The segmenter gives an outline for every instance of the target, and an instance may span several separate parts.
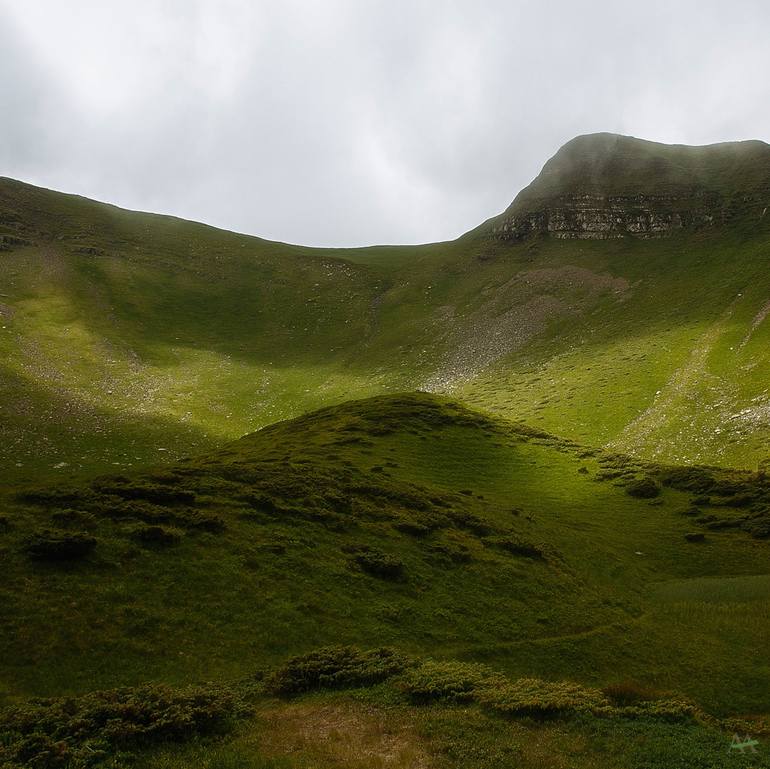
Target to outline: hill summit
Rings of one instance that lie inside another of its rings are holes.
[[[596,133],[577,137],[567,143],[546,163],[538,177],[518,195],[506,212],[486,222],[484,233],[507,240],[519,240],[538,233],[548,234],[558,238],[607,239],[630,235],[645,238],[663,237],[681,229],[709,228],[740,220],[764,218],[770,203],[770,146],[760,141],[729,142],[704,146],[667,145],[609,133]]]

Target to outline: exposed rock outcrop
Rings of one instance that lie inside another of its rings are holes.
[[[535,234],[546,234],[556,238],[607,239],[629,236],[644,238],[663,237],[684,229],[708,228],[747,218],[762,221],[770,203],[770,146],[760,141],[739,142],[697,147],[659,144],[611,134],[596,134],[578,137],[565,145],[544,167],[540,175],[520,193],[508,209],[481,226],[485,235],[508,240],[520,240]]]

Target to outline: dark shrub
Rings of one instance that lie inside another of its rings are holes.
[[[479,536],[485,536],[493,533],[493,529],[490,524],[472,513],[462,510],[457,510],[448,513],[451,520],[457,527],[471,532]]]
[[[667,486],[681,490],[690,491],[700,494],[704,494],[710,491],[716,482],[714,476],[707,469],[700,467],[670,467],[663,470],[660,474],[660,479],[664,486]]]
[[[503,686],[508,682],[503,677],[482,664],[451,661],[441,662],[429,660],[410,670],[398,681],[398,686],[412,701],[422,704],[433,701],[442,700],[453,702],[468,702],[475,698],[481,688],[493,686]]]
[[[95,516],[89,513],[71,509],[55,510],[51,515],[52,519],[57,526],[64,527],[90,528],[96,526],[96,520]]]
[[[142,544],[150,546],[159,546],[163,547],[172,545],[178,543],[181,538],[181,532],[175,529],[157,525],[141,525],[132,530],[131,537]]]
[[[625,681],[609,685],[601,689],[603,693],[613,704],[623,706],[632,705],[640,702],[644,702],[656,700],[660,695],[656,692],[648,688],[629,681]]]
[[[723,497],[717,501],[712,501],[712,505],[719,506],[733,507],[738,508],[750,506],[754,501],[754,497],[750,494],[746,493],[742,493]]]
[[[705,535],[700,532],[693,532],[691,533],[686,533],[684,536],[685,540],[689,542],[703,542],[705,539]]]
[[[472,554],[468,547],[462,543],[450,540],[445,542],[437,543],[430,545],[428,549],[429,554],[435,557],[439,560],[449,564],[460,564],[469,563],[473,558]]]
[[[129,482],[125,484],[102,480],[94,483],[94,489],[101,493],[122,498],[128,500],[143,500],[153,504],[171,506],[181,504],[193,504],[196,499],[195,493],[189,490],[161,485],[147,485],[139,483]]]
[[[420,538],[424,537],[431,533],[432,529],[427,525],[419,521],[407,519],[403,519],[395,522],[393,525],[396,530],[408,535]]]
[[[211,533],[222,533],[227,528],[224,520],[218,516],[207,514],[193,513],[189,515],[180,515],[175,517],[175,522],[185,527]]]
[[[742,525],[742,521],[737,519],[717,519],[706,524],[706,527],[711,530],[720,530],[738,528]]]
[[[629,483],[626,487],[626,493],[634,498],[649,499],[659,496],[660,492],[660,488],[656,482],[650,477],[646,477]]]
[[[202,734],[218,733],[227,730],[235,718],[246,715],[248,710],[241,700],[230,692],[216,688],[190,687],[179,689],[150,685],[138,688],[95,692],[76,698],[39,700],[0,711],[0,766],[17,767],[88,767],[101,765],[108,755],[123,747],[160,741],[189,739]]]
[[[753,538],[760,539],[766,539],[770,538],[770,520],[751,520],[742,524],[742,528],[750,533]]]
[[[275,694],[288,695],[319,689],[328,689],[351,688],[371,685],[385,680],[404,671],[409,663],[406,658],[388,647],[365,651],[349,646],[332,646],[323,648],[308,654],[292,658],[266,678],[265,686],[268,691]]]
[[[25,551],[34,559],[48,561],[64,561],[81,559],[90,554],[96,546],[97,540],[93,537],[84,533],[46,530],[29,537],[24,544]]]
[[[403,562],[397,558],[388,554],[369,548],[357,551],[353,558],[354,562],[366,573],[379,578],[390,580],[399,580],[403,579],[405,575]]]
[[[511,536],[501,536],[499,537],[492,537],[485,540],[485,544],[502,550],[513,555],[539,560],[545,560],[545,553],[541,548],[531,543],[525,542]]]
[[[18,494],[16,498],[21,502],[41,506],[62,507],[66,504],[71,504],[89,496],[89,492],[85,492],[79,489],[59,488],[55,488],[29,490]]]
[[[601,691],[569,682],[554,683],[536,679],[520,679],[500,687],[487,688],[480,690],[478,699],[484,704],[496,711],[509,716],[526,716],[541,718],[568,713],[583,713],[592,712],[611,707],[608,699]]]
[[[717,480],[711,489],[712,494],[725,497],[726,496],[732,496],[745,493],[748,491],[746,482],[733,480],[729,478],[722,478]]]

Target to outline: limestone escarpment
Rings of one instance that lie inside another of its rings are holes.
[[[507,239],[521,239],[535,233],[542,233],[565,239],[609,239],[631,235],[643,238],[662,237],[684,228],[700,228],[724,223],[734,216],[735,212],[726,207],[713,195],[702,195],[698,205],[681,206],[678,200],[669,196],[636,195],[632,196],[602,196],[594,194],[564,196],[539,210],[516,212],[501,218],[491,229],[495,237]]]
[[[605,133],[576,138],[568,143],[548,162],[534,182],[521,192],[507,210],[484,225],[485,235],[500,239],[518,241],[538,233],[562,239],[608,239],[625,237],[660,238],[680,231],[718,227],[739,220],[762,221],[770,206],[770,147],[762,142],[744,142],[704,147],[669,146]]]

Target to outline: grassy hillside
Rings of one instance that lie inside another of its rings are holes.
[[[314,249],[271,242],[168,217],[133,212],[0,178],[0,659],[0,766],[79,767],[456,767],[722,767],[735,732],[770,739],[770,665],[764,657],[770,622],[769,342],[770,148],[759,142],[686,149],[599,134],[566,144],[505,213],[455,241],[414,247]],[[576,229],[592,216],[599,226],[623,204],[632,207],[629,221],[677,222],[669,231],[607,232]],[[573,230],[529,229],[526,237],[500,235],[498,223],[529,214],[536,224],[560,218]],[[764,744],[746,765],[770,766]]]
[[[687,756],[715,755],[727,729],[708,718],[766,715],[770,668],[763,659],[770,608],[770,580],[766,573],[770,483],[763,474],[650,464],[584,447],[518,423],[494,419],[438,396],[419,394],[375,398],[332,407],[265,428],[213,453],[149,471],[103,476],[86,483],[15,487],[2,499],[3,609],[0,679],[6,706],[30,696],[68,695],[152,681],[183,687],[199,681],[249,681],[256,671],[330,644],[392,647],[410,659],[484,663],[508,680],[568,681],[642,699],[692,701],[704,715],[677,728],[622,718],[612,726],[585,714],[563,726],[529,724],[505,733],[511,751],[541,738],[560,756],[572,742],[586,746],[568,766],[585,766],[614,744],[623,756],[634,754],[635,730],[649,733],[667,761],[674,755],[662,748],[676,733]],[[438,709],[408,715],[411,705],[377,688],[352,707],[347,695],[289,707],[249,688],[247,698],[260,714],[232,747],[210,746],[196,759],[174,748],[159,766],[240,753],[243,767],[260,755],[287,752],[298,719],[322,720],[301,738],[309,761],[331,766],[338,758],[318,755],[327,718],[354,719],[353,733],[373,728],[366,719],[415,720],[407,748],[422,752],[455,750],[455,766],[475,765],[465,718],[439,695]],[[500,714],[479,694],[476,728],[489,742],[482,765],[499,766]],[[266,749],[264,722],[284,722]]]
[[[63,692],[161,675],[175,681],[240,673],[257,658],[265,662],[341,639],[359,643],[379,642],[455,657],[492,659],[518,673],[569,673],[589,681],[617,673],[668,688],[674,686],[712,706],[758,707],[768,684],[755,667],[754,650],[765,627],[767,610],[765,481],[763,476],[692,471],[682,479],[660,467],[588,450],[516,424],[495,421],[430,395],[378,398],[334,407],[260,431],[213,454],[144,474],[103,476],[86,485],[23,488],[6,501],[5,678],[9,693]],[[62,565],[56,561],[56,537],[72,531],[97,540],[84,559]],[[648,476],[658,480],[652,497],[632,497],[627,484]],[[733,599],[735,616],[716,616],[707,605]],[[52,555],[34,553],[35,537],[52,538]],[[659,660],[675,653],[682,658],[676,670],[658,670]],[[704,532],[705,542],[689,543],[684,534]]]
[[[497,241],[480,230],[448,244],[360,249],[311,249],[269,242],[167,217],[135,213],[0,178],[0,449],[0,466],[7,477],[22,480],[150,465],[221,444],[269,423],[350,398],[415,389],[456,394],[475,405],[581,441],[661,460],[755,467],[768,455],[767,265],[770,216],[737,216],[724,225],[653,240],[574,241],[535,237],[519,243]],[[753,201],[762,194],[768,149],[760,143],[712,148],[669,148],[640,141],[624,154],[617,152],[591,177],[579,152],[578,172],[563,172],[565,148],[550,162],[533,188],[547,193],[556,178],[566,189],[587,178],[598,184],[651,184],[662,162],[668,178],[720,190],[745,188]]]

